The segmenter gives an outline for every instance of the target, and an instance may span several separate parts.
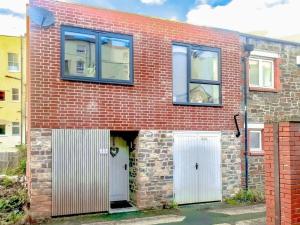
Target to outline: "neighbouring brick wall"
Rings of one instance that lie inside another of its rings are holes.
[[[173,136],[172,131],[144,130],[140,130],[137,140],[136,152],[137,156],[137,184],[138,186],[136,194],[137,201],[137,205],[140,209],[160,207],[165,204],[168,204],[173,198],[173,154],[172,150],[173,142]]]
[[[51,138],[52,134],[51,129],[42,129],[36,128],[31,130],[30,134],[31,142],[31,147],[30,151],[31,155],[29,167],[30,173],[29,186],[30,204],[31,210],[35,217],[47,217],[51,216],[52,189],[52,161]]]
[[[280,180],[280,215],[281,225],[298,225],[300,222],[300,194],[299,196],[300,189],[299,185],[300,181],[300,172],[299,168],[300,160],[300,122],[279,122],[279,145],[278,143],[279,150],[279,160],[280,170],[279,174]],[[274,132],[275,127],[271,124],[267,124],[265,128],[267,128],[264,135],[265,139],[265,157],[266,179],[266,196],[267,218],[267,225],[275,225],[275,216],[278,215],[275,211],[275,205],[276,203],[274,193],[275,188],[274,175],[274,137],[275,139]]]
[[[268,40],[248,37],[249,44],[253,44],[256,51],[257,50],[277,53],[280,55],[279,64],[280,86],[277,92],[254,91],[256,90],[248,91],[248,123],[264,123],[272,121],[290,120],[300,115],[300,109],[299,105],[300,99],[300,72],[299,68],[296,64],[296,56],[300,54],[300,46]],[[259,190],[263,190],[264,180],[264,172],[263,155],[249,155],[249,187]],[[246,38],[242,36],[241,41],[244,45],[246,42]]]
[[[265,190],[266,212],[266,221],[267,225],[275,225],[275,205],[274,184],[274,133],[274,129],[272,124],[265,124],[264,129],[264,156],[265,178]]]

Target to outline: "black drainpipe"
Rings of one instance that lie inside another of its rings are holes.
[[[248,61],[251,51],[253,51],[254,47],[253,45],[249,44],[249,41],[247,37],[246,39],[246,43],[244,46],[244,55],[242,58],[243,63],[244,79],[244,115],[245,131],[245,135],[244,139],[245,143],[245,183],[245,189],[248,190],[248,147],[248,119],[247,110],[248,104],[247,106],[248,90],[248,69],[247,64],[248,66]]]

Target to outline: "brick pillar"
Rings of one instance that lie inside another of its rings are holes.
[[[273,131],[274,133],[273,125],[271,124],[265,124],[264,129],[264,136],[263,141],[264,139],[264,154],[265,176],[265,188],[266,210],[266,221],[267,225],[275,225],[275,205],[274,184],[274,139],[273,135],[274,137]]]
[[[281,221],[280,225],[300,225],[300,123],[294,122],[283,122],[279,124],[279,145],[280,192],[280,221]],[[275,225],[275,216],[279,214],[275,212],[276,205],[275,197],[275,178],[274,173],[275,169],[274,160],[274,138],[274,126],[269,124],[265,126],[264,136],[265,152],[266,182],[266,196],[267,218],[267,225]]]

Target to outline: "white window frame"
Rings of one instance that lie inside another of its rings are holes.
[[[20,72],[20,68],[19,57],[17,53],[13,53],[9,52],[7,55],[8,63],[7,61],[8,71],[11,72]],[[9,55],[12,54],[16,55],[16,62],[14,58],[13,56],[13,60],[10,60]],[[14,64],[14,65],[16,64],[18,68],[17,69],[13,68],[16,66],[10,67],[10,63]]]
[[[20,122],[12,122],[12,129],[11,133],[12,131],[12,136],[19,136],[20,134],[20,130],[21,126],[20,128]],[[14,128],[18,128],[19,130],[18,134],[14,134],[13,131]],[[14,125],[17,123],[19,125]]]
[[[251,84],[250,80],[250,72],[249,75],[249,87],[263,88],[267,88],[274,89],[275,87],[274,82],[275,78],[274,67],[274,60],[270,59],[267,59],[255,57],[250,57],[249,61],[253,60],[254,61],[258,61],[259,71],[259,75],[258,73],[259,79],[259,85],[255,85]],[[271,63],[272,73],[272,86],[264,86],[263,83],[263,68],[262,63],[265,62],[269,62]],[[249,65],[249,69],[250,71],[250,67]]]
[[[19,102],[20,100],[20,89],[18,88],[12,88],[11,90],[12,94],[11,92],[11,97],[13,102]],[[14,96],[13,89],[17,89],[18,91],[18,100],[14,100],[13,97]]]
[[[249,132],[249,136],[250,144],[249,148],[251,152],[258,153],[264,152],[263,151],[263,145],[262,140],[263,142],[262,135],[263,130],[261,129],[251,129],[247,132]],[[252,133],[259,133],[259,148],[251,148],[251,143],[250,134]]]
[[[80,54],[86,54],[86,46],[84,45],[77,45],[76,52]]]

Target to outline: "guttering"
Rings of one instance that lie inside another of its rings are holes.
[[[246,39],[246,43],[244,46],[244,54],[242,58],[244,75],[244,118],[245,130],[244,143],[245,147],[244,151],[245,163],[245,189],[248,190],[248,179],[249,175],[248,168],[248,121],[247,108],[248,104],[247,100],[248,96],[248,62],[251,51],[253,51],[254,47],[253,45],[249,44],[249,41],[247,37]]]
[[[21,34],[20,39],[20,43],[21,57],[21,61],[20,65],[21,71],[20,69],[21,74],[20,72],[21,82],[21,89],[20,87],[21,91],[21,119],[20,128],[21,144],[25,144],[23,142],[23,134],[24,136],[23,127],[24,120],[23,116],[24,112],[23,106],[24,102],[23,97],[23,37]]]

